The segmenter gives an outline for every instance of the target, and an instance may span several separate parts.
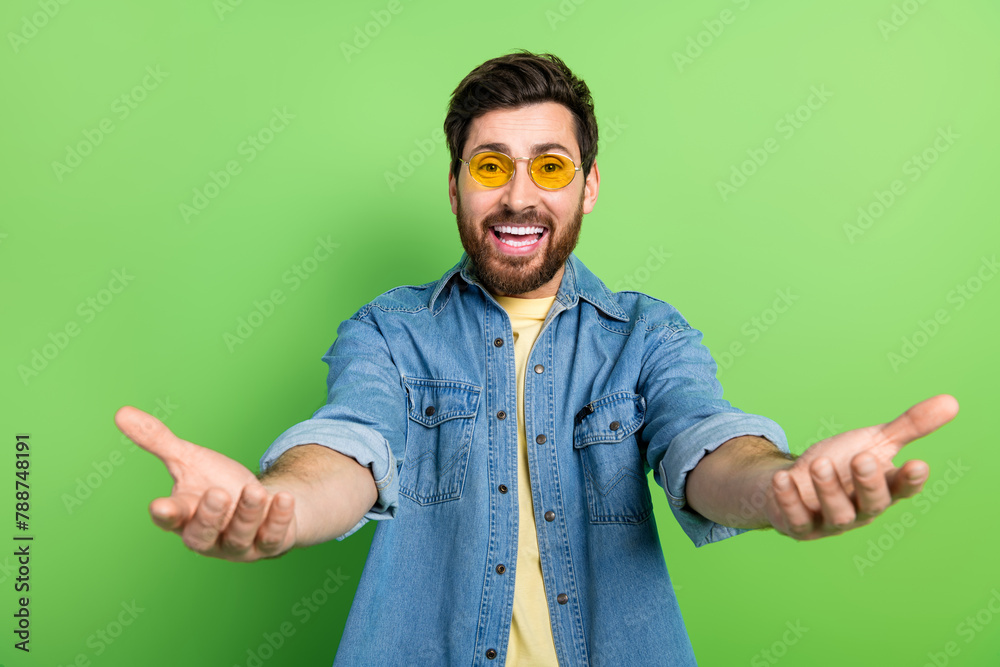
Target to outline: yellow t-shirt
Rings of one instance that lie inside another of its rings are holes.
[[[528,466],[523,404],[525,371],[529,352],[556,297],[531,299],[496,295],[497,301],[509,315],[513,331],[516,368],[518,440],[518,476],[517,480],[519,520],[518,545],[511,631],[505,665],[521,667],[552,667],[558,665],[541,569]]]

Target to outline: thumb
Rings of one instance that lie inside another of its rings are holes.
[[[882,436],[891,442],[897,447],[897,451],[913,440],[923,437],[936,430],[954,418],[959,410],[959,404],[953,396],[946,394],[941,394],[925,400],[913,406],[891,422],[882,426]]]
[[[114,417],[116,425],[123,433],[139,446],[153,454],[169,465],[181,458],[181,453],[185,443],[171,432],[160,420],[150,414],[131,406],[124,406],[116,412]]]

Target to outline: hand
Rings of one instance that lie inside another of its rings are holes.
[[[164,462],[174,481],[171,496],[153,499],[148,508],[154,522],[162,528],[179,534],[190,549],[204,555],[233,561],[246,562],[278,556],[295,545],[296,527],[293,495],[284,491],[272,494],[249,469],[222,454],[178,438],[157,418],[133,407],[125,406],[116,411],[115,422],[119,429],[140,447],[152,453]]]
[[[920,402],[889,423],[852,430],[825,439],[808,448],[791,467],[777,471],[772,475],[765,511],[767,518],[778,531],[797,540],[810,540],[837,534],[869,523],[899,499],[910,497],[920,492],[929,475],[929,466],[922,460],[911,460],[896,468],[892,459],[907,444],[934,431],[955,417],[959,409],[956,399],[944,393]]]

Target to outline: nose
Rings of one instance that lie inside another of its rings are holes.
[[[503,188],[500,201],[516,213],[528,208],[537,206],[540,198],[540,188],[531,180],[530,171],[530,159],[517,159],[515,163],[514,176]]]

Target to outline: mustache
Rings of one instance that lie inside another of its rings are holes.
[[[531,209],[518,213],[508,209],[503,209],[487,216],[484,220],[484,225],[487,229],[497,225],[537,225],[546,227],[552,230],[552,220],[546,215],[542,215],[536,209]]]

